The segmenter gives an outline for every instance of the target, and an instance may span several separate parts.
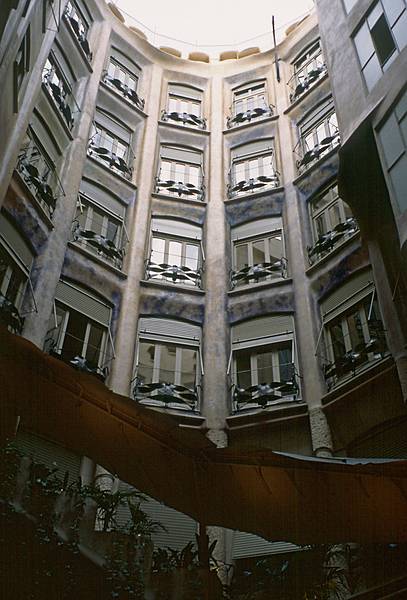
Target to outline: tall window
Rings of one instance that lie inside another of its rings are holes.
[[[383,160],[388,176],[390,187],[390,192],[396,202],[401,213],[407,210],[407,92],[404,92],[403,96],[399,99],[392,112],[378,130],[378,136],[383,153]]]
[[[292,316],[259,317],[232,327],[232,374],[235,409],[240,410],[247,408],[265,408],[269,405],[294,399],[298,391],[296,380],[293,322]]]
[[[325,350],[323,354],[324,373],[329,385],[333,385],[338,381],[354,375],[370,362],[380,359],[386,352],[386,343],[383,327],[370,272],[366,272],[355,276],[321,303],[325,336]]]
[[[110,330],[111,308],[101,300],[75,285],[60,281],[57,287],[54,306],[48,333],[45,342],[45,349],[80,370],[94,374],[104,379],[107,375],[114,352]]]
[[[104,75],[104,81],[111,87],[120,93],[125,98],[129,100],[139,108],[142,110],[144,107],[144,100],[139,97],[137,93],[138,81],[138,76],[134,72],[123,65],[114,57],[110,57],[107,70]]]
[[[129,179],[132,177],[132,162],[133,156],[129,144],[119,138],[116,134],[109,131],[98,124],[94,124],[93,129],[88,148],[88,153],[91,157],[108,166],[113,171]]]
[[[70,85],[67,81],[60,68],[57,64],[54,57],[50,56],[47,60],[43,70],[42,79],[43,83],[49,91],[55,104],[64,117],[65,121],[69,128],[72,128],[74,123],[73,119],[72,110],[73,99]]]
[[[267,220],[254,221],[232,229],[233,257],[233,269],[231,278],[232,287],[256,283],[286,276],[286,262],[284,256],[284,246],[281,225],[281,219],[265,219]]]
[[[274,145],[273,140],[269,139],[250,143],[232,150],[231,155],[232,160],[230,172],[230,181],[228,191],[229,197],[249,193],[260,190],[265,187],[277,187],[279,184],[279,177],[276,170],[275,161]]]
[[[177,123],[206,129],[206,121],[202,116],[202,91],[182,84],[169,83],[168,88],[167,108],[163,110],[161,118],[165,121],[171,120]]]
[[[163,219],[154,219],[152,221],[152,233],[149,259],[147,265],[147,278],[185,285],[201,286],[202,253],[201,228],[191,224]]]
[[[297,162],[300,173],[308,168],[340,143],[339,133],[336,115],[334,111],[333,102],[331,97],[320,105],[300,123],[299,127],[300,139],[295,151],[299,154],[300,158]]]
[[[354,42],[368,90],[371,90],[395,57],[407,45],[407,5],[406,0],[381,0],[373,6],[362,24],[354,35]]]
[[[181,322],[168,319],[140,318],[139,329],[133,394],[137,400],[147,404],[158,405],[166,405],[171,408],[197,409],[199,394],[198,390],[202,374],[202,365],[200,351],[201,332],[200,327]]]
[[[335,183],[311,201],[309,206],[312,225],[313,245],[308,248],[309,257],[311,262],[323,256],[331,251],[339,244],[357,231],[358,227],[356,222],[348,205],[339,197],[337,184]]]
[[[87,38],[89,29],[89,24],[84,14],[84,10],[80,7],[78,3],[72,0],[68,0],[65,9],[64,15],[88,60],[92,60],[92,55]]]
[[[159,170],[157,180],[157,192],[177,197],[182,197],[202,200],[204,195],[202,160],[202,153],[195,150],[172,146],[162,146],[160,150],[160,155]]]
[[[263,80],[262,82],[255,82],[241,86],[233,91],[233,103],[231,109],[231,116],[228,117],[227,124],[228,128],[264,116],[271,116],[273,113],[273,108],[268,104],[266,84]]]
[[[322,54],[320,42],[318,39],[293,63],[294,73],[288,83],[290,90],[290,99],[292,103],[310,88],[317,83],[326,72],[326,66]]]
[[[22,88],[23,82],[26,74],[30,68],[31,33],[30,26],[28,26],[16,55],[14,63],[14,112],[18,112],[18,102],[20,89]]]

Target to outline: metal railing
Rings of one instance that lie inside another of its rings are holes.
[[[83,51],[89,62],[91,62],[93,57],[86,35],[80,30],[80,24],[77,18],[70,14],[67,6],[64,13],[64,19],[69,25],[70,30],[71,30],[78,41]]]
[[[237,286],[252,283],[256,284],[261,281],[287,277],[287,259],[283,256],[281,259],[271,262],[258,263],[251,266],[247,265],[236,271],[232,270],[231,273],[231,289],[233,289]]]
[[[165,122],[171,120],[184,126],[188,125],[199,128],[206,131],[207,126],[206,119],[198,116],[191,113],[183,112],[167,112],[164,108],[161,113],[161,120]]]
[[[122,97],[129,101],[141,110],[144,110],[145,100],[140,97],[134,89],[123,83],[120,79],[110,76],[106,70],[102,77],[103,82],[105,83],[115,91],[119,93]]]
[[[123,267],[123,262],[125,254],[125,248],[128,242],[127,235],[119,247],[111,240],[105,236],[90,229],[85,229],[81,228],[78,220],[74,220],[72,233],[73,237],[73,242],[84,242],[84,245],[90,250],[96,253],[113,264],[117,268],[121,270]]]
[[[272,105],[266,105],[263,107],[258,107],[237,113],[238,114],[233,114],[227,117],[227,128],[229,129],[235,126],[240,124],[249,123],[253,120],[256,120],[260,118],[272,117],[275,113],[275,107]]]
[[[234,183],[230,172],[229,177],[229,182],[227,186],[227,195],[229,199],[240,194],[248,194],[263,190],[261,189],[276,188],[280,186],[280,180],[279,173],[275,170],[273,175],[261,175],[255,178],[251,178]]]
[[[132,180],[133,170],[133,164],[135,156],[129,145],[127,148],[123,158],[108,148],[102,145],[96,145],[94,141],[95,133],[89,141],[88,150],[87,149],[88,156],[109,167],[114,172],[129,180]]]
[[[332,230],[320,235],[314,245],[307,247],[308,256],[310,264],[312,264],[317,260],[328,254],[344,240],[350,237],[360,229],[354,217],[349,217],[344,221],[335,226]]]
[[[170,383],[170,379],[174,379],[176,371],[168,371],[168,381],[161,378],[164,373],[160,370],[160,381],[155,383],[145,383],[141,378],[136,375],[132,381],[133,385],[132,392],[133,397],[137,402],[154,405],[164,406],[170,408],[175,408],[197,412],[198,411],[200,396],[200,386],[188,387],[178,384]]]
[[[336,147],[340,145],[340,138],[339,131],[337,129],[332,134],[324,138],[311,149],[304,152],[301,146],[301,140],[294,151],[299,157],[296,164],[300,173],[303,173],[325,155],[327,154]]]
[[[62,115],[70,131],[74,125],[74,114],[80,112],[80,109],[72,92],[72,90],[62,85],[60,86],[51,81],[53,71],[50,69],[44,69],[42,76],[42,81],[45,88],[51,96],[54,103],[57,107]]]
[[[165,263],[157,264],[149,259],[146,261],[145,280],[154,279],[177,284],[189,285],[201,288],[202,284],[202,269],[200,268],[193,269],[189,267],[174,264],[174,265]]]
[[[203,176],[201,176],[199,185],[196,185],[188,182],[178,181],[161,179],[161,174],[155,178],[156,185],[155,188],[156,193],[166,194],[180,198],[194,197],[198,200],[203,201],[205,197],[205,188]]]
[[[20,313],[12,301],[7,298],[7,297],[0,293],[0,322],[8,328],[13,333],[21,335],[23,328],[25,319]]]
[[[293,103],[309,89],[313,87],[327,72],[327,67],[322,57],[322,52],[312,57],[291,77],[287,83],[290,89],[290,102]]]

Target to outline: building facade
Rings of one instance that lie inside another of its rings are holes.
[[[168,412],[182,427],[206,428],[209,439],[219,446],[272,450],[319,456],[404,456],[407,448],[407,395],[405,242],[407,238],[405,169],[407,136],[405,128],[405,2],[318,0],[317,11],[291,27],[275,51],[226,53],[215,63],[197,51],[183,59],[175,49],[153,47],[141,32],[127,26],[118,9],[99,0],[11,3],[0,46],[1,106],[0,190],[1,316],[3,324],[53,356],[103,381],[110,389],[154,410]],[[293,549],[289,545],[260,547],[259,538],[225,533],[222,538],[226,560]],[[98,467],[88,458],[77,457],[78,472],[91,478]],[[18,437],[24,447],[49,444],[20,429]],[[195,525],[188,522],[185,530],[189,536]]]

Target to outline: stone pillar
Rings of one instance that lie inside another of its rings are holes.
[[[321,407],[315,407],[309,409],[309,419],[310,423],[313,452],[315,456],[323,458],[324,457],[331,457],[333,452],[333,445],[330,428],[326,416]]]

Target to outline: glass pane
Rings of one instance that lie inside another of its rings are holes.
[[[106,235],[107,239],[111,241],[117,246],[119,245],[119,231],[120,231],[118,223],[109,219],[107,224],[107,228]]]
[[[259,168],[259,159],[258,158],[254,159],[253,159],[248,162],[249,170],[249,178],[256,178],[260,175]]]
[[[258,383],[269,383],[275,380],[274,376],[273,371],[272,359],[273,353],[269,347],[265,347],[256,353],[257,369],[257,375]]]
[[[163,160],[161,162],[160,175],[160,179],[164,181],[172,179],[171,174],[171,162]]]
[[[382,0],[383,7],[390,25],[391,27],[399,17],[403,11],[406,7],[403,0]]]
[[[345,216],[346,219],[353,217],[353,214],[350,208],[347,203],[343,202],[342,203]]]
[[[359,309],[347,317],[347,321],[349,332],[349,338],[350,344],[352,349],[354,349],[360,344],[364,342],[364,337],[363,333],[361,317]]]
[[[116,151],[115,152],[117,156],[125,160],[127,153],[128,146],[123,143],[119,141],[117,141]]]
[[[390,57],[396,49],[396,46],[385,16],[383,13],[371,29],[371,33],[374,45],[381,65],[383,65]]]
[[[151,262],[158,264],[164,263],[165,251],[165,239],[153,237],[152,241]]]
[[[324,213],[317,218],[315,220],[316,232],[318,237],[322,236],[324,234],[329,230],[329,226],[327,225],[326,216]]]
[[[192,183],[195,187],[199,187],[200,185],[200,180],[199,182],[200,176],[200,169],[198,166],[194,166],[190,165],[189,168],[188,183]]]
[[[92,323],[90,327],[90,332],[87,349],[86,350],[86,357],[93,367],[98,366],[99,362],[102,345],[103,335],[105,330],[100,324]]]
[[[68,362],[77,356],[83,357],[83,345],[88,321],[87,317],[77,312],[71,310],[69,315],[68,322],[63,342],[63,345],[61,355],[63,360]]]
[[[186,266],[194,270],[197,270],[199,266],[199,246],[191,244],[186,244],[185,249],[185,266]]]
[[[106,214],[94,207],[92,207],[92,220],[90,228],[93,231],[98,234],[104,234],[104,221],[105,215]]]
[[[290,343],[285,344],[278,348],[278,357],[279,371],[280,381],[288,381],[292,380],[293,374],[292,356],[291,341]]]
[[[362,67],[365,65],[375,52],[370,32],[366,23],[365,22],[355,35],[354,40],[358,56]]]
[[[177,163],[173,166],[175,166],[175,181],[180,182],[184,182],[185,184],[185,175],[186,165],[184,164]]]
[[[176,354],[176,346],[165,345],[161,345],[160,361],[159,370],[159,381],[169,383],[175,383]]]
[[[147,384],[152,383],[153,379],[153,372],[155,352],[155,345],[151,343],[145,342],[141,342],[139,346],[139,364],[137,376],[141,383],[145,383]]]
[[[169,242],[168,259],[168,264],[173,265],[182,266],[182,244],[183,243],[171,240]]]
[[[332,229],[342,221],[341,217],[340,208],[338,203],[336,203],[329,209],[329,213],[330,225]]]
[[[393,167],[390,172],[390,175],[394,190],[395,195],[400,211],[403,212],[407,209],[407,151],[404,154]]]
[[[200,115],[201,110],[200,109],[200,104],[191,102],[190,105],[189,112],[194,115],[199,117]]]
[[[246,172],[245,174],[246,167],[246,163],[244,162],[236,162],[233,167],[234,175],[234,179],[235,183],[246,180]]]
[[[272,262],[280,260],[282,256],[283,246],[282,241],[282,237],[280,236],[276,236],[274,237],[269,239],[270,262]]]
[[[248,244],[242,244],[236,246],[236,272],[244,267],[248,266],[249,262],[248,255]]]
[[[177,104],[178,102],[176,98],[171,98],[170,96],[168,103],[168,112],[178,112],[177,108]]]
[[[382,74],[382,72],[378,58],[374,53],[371,58],[363,69],[363,74],[365,78],[366,84],[369,91],[371,90],[380,78]]]
[[[404,49],[407,44],[407,9],[393,27],[392,32],[397,44],[400,51]]]
[[[245,389],[251,386],[252,382],[251,376],[250,355],[250,349],[242,349],[235,352],[234,355],[236,363],[236,371],[237,379],[236,383],[239,388]]]
[[[404,152],[404,142],[402,138],[397,120],[394,112],[386,121],[379,131],[379,136],[384,153],[387,166],[391,167],[395,162]]]
[[[317,142],[318,144],[327,136],[325,124],[324,122],[320,124],[319,124],[317,128],[316,129]]]
[[[190,349],[182,348],[182,363],[181,371],[180,384],[188,388],[193,389],[195,386],[196,379],[197,357],[197,351]]]
[[[331,338],[332,346],[332,350],[333,356],[335,361],[342,359],[346,352],[345,342],[342,328],[341,323],[333,324],[329,329]]]
[[[383,17],[383,11],[380,2],[377,2],[374,7],[370,12],[367,18],[367,22],[370,29],[372,29],[381,17]]]
[[[266,262],[265,243],[265,239],[260,239],[262,240],[257,240],[252,243],[253,259],[253,264],[258,264]]]

